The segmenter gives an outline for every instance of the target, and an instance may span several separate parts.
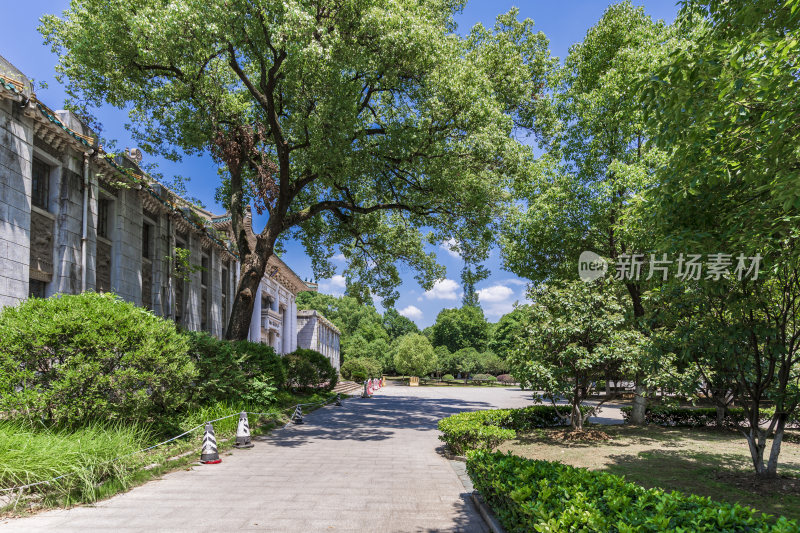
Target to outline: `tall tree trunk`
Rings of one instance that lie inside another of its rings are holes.
[[[247,340],[251,324],[251,321],[255,300],[259,295],[257,294],[259,285],[265,273],[267,262],[273,251],[273,246],[268,244],[265,239],[258,237],[254,251],[240,255],[241,264],[239,285],[238,284],[226,333],[226,338],[230,340]]]

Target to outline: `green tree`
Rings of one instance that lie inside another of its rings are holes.
[[[518,306],[512,311],[502,316],[494,326],[488,347],[502,359],[507,359],[510,352],[514,345],[519,334],[519,329],[528,313],[527,306]]]
[[[800,188],[796,187],[800,176],[798,82],[800,1],[782,1],[726,2],[692,1],[685,3],[678,20],[683,41],[643,86],[649,119],[657,132],[651,142],[668,156],[659,173],[660,187],[649,192],[641,212],[660,235],[659,245],[664,251],[709,254],[731,253],[728,272],[716,278],[705,273],[700,280],[670,287],[673,308],[683,307],[676,322],[674,343],[686,349],[681,353],[714,383],[725,372],[722,388],[729,386],[734,401],[745,408],[749,426],[741,429],[747,440],[755,472],[763,477],[775,477],[785,425],[798,408],[800,345]],[[764,427],[760,421],[760,408],[767,402],[775,402],[775,414]],[[735,271],[742,260],[746,269],[752,266],[751,256],[760,258],[761,269],[757,276]],[[769,456],[764,455],[771,436]]]
[[[446,346],[452,353],[464,348],[473,348],[477,350],[483,350],[487,347],[489,326],[480,307],[470,306],[465,306],[457,309],[444,309],[439,313],[431,331],[431,341],[434,346]]]
[[[604,377],[609,368],[623,367],[636,359],[641,340],[638,333],[627,328],[623,309],[611,284],[601,282],[585,283],[581,281],[557,282],[532,289],[529,296],[534,302],[529,308],[529,313],[517,346],[509,360],[515,377],[530,384],[534,390],[542,390],[541,399],[550,401],[558,409],[557,400],[567,398],[569,414],[563,415],[574,429],[582,430],[584,421],[597,409],[592,409],[583,414],[580,408],[591,393],[595,381]],[[600,405],[609,399],[605,398]]]
[[[384,312],[382,323],[390,339],[393,340],[409,333],[419,333],[420,331],[417,325],[411,320],[404,316],[400,315],[398,311],[393,308],[389,308]]]
[[[317,277],[327,277],[334,269],[329,260],[338,246],[348,260],[347,276],[390,302],[397,298],[398,260],[414,268],[427,289],[444,271],[424,249],[423,230],[438,242],[450,239],[457,230],[481,247],[489,244],[481,227],[492,219],[502,192],[502,179],[514,173],[522,148],[512,137],[513,116],[531,82],[527,51],[493,38],[490,31],[466,40],[455,34],[454,16],[463,6],[463,1],[345,0],[340,2],[243,0],[212,2],[144,0],[133,1],[73,0],[62,16],[44,16],[40,30],[59,57],[58,72],[74,99],[90,104],[108,103],[131,110],[133,132],[145,150],[178,158],[181,153],[211,152],[227,173],[219,196],[230,209],[241,273],[226,334],[230,339],[246,338],[256,289],[279,239],[296,238],[305,245]],[[246,214],[250,203],[269,218],[261,231],[253,229]],[[502,78],[492,68],[502,64]]]
[[[629,215],[641,194],[655,185],[654,169],[663,162],[663,153],[646,144],[651,134],[645,119],[640,83],[649,76],[649,69],[671,51],[672,29],[648,17],[642,9],[626,1],[609,6],[598,23],[589,29],[583,41],[572,46],[562,68],[553,71],[547,80],[551,95],[538,111],[547,118],[532,125],[546,153],[531,166],[530,178],[515,183],[514,194],[525,208],[512,210],[507,218],[502,240],[503,256],[507,269],[535,281],[576,279],[578,258],[585,249],[613,261],[624,255],[652,250],[651,233],[641,219]],[[640,329],[645,329],[645,285],[633,277],[623,280],[628,296],[630,313]],[[633,422],[644,423],[647,375],[638,375]]]
[[[468,379],[471,374],[481,372],[481,359],[480,354],[475,348],[467,347],[459,350],[453,353],[453,358],[457,371],[461,373],[464,379],[464,382],[467,383]]]
[[[436,353],[427,338],[422,335],[413,333],[400,337],[394,359],[394,365],[397,371],[403,375],[407,375],[423,377],[433,372],[436,368]]]

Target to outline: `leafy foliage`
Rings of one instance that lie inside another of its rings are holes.
[[[469,237],[479,249],[488,247],[492,234],[480,230],[491,224],[503,199],[502,184],[516,169],[525,152],[511,135],[516,112],[525,105],[541,48],[521,46],[519,24],[512,13],[502,24],[510,29],[502,40],[487,32],[466,39],[453,32],[462,1],[348,0],[323,7],[313,2],[277,2],[261,0],[214,2],[143,0],[134,3],[99,0],[75,0],[61,16],[44,16],[40,30],[60,57],[58,69],[74,99],[96,105],[103,102],[132,110],[134,134],[146,150],[178,158],[182,152],[211,151],[227,170],[226,197],[244,269],[233,305],[229,334],[240,338],[247,327],[239,323],[252,310],[251,284],[260,280],[277,240],[295,236],[306,248],[318,277],[330,273],[332,252],[339,246],[348,262],[347,275],[389,302],[397,298],[398,260],[414,268],[428,289],[444,270],[424,248],[426,234],[439,243],[458,234]],[[260,232],[244,226],[248,190],[255,208],[270,215]]]
[[[443,309],[438,315],[435,323],[432,328],[431,341],[434,346],[446,346],[450,352],[456,352],[461,349],[470,348],[480,351],[485,350],[489,339],[489,328],[482,311],[479,307],[471,306],[464,306],[456,309]]]
[[[309,349],[298,349],[282,357],[286,370],[287,379],[286,383],[288,388],[304,390],[324,388],[326,391],[334,388],[338,380],[338,375],[327,357],[317,351]]]
[[[569,400],[569,418],[573,427],[582,428],[584,418],[579,408],[591,392],[593,382],[606,374],[609,370],[631,365],[638,355],[639,336],[625,327],[625,316],[611,285],[600,282],[588,283],[576,281],[550,284],[531,291],[530,298],[536,302],[530,306],[529,313],[511,360],[514,375],[535,389],[544,391],[543,398],[554,402],[563,397]]]
[[[190,345],[189,353],[198,369],[197,388],[196,396],[201,403],[226,400],[231,398],[242,397],[258,403],[269,403],[270,386],[282,386],[286,380],[286,372],[282,361],[273,348],[262,343],[254,343],[246,341],[232,341],[220,340],[206,333],[200,332],[186,332]]]
[[[475,486],[493,510],[504,527],[508,532],[551,531],[586,531],[632,533],[636,531],[683,531],[782,532],[797,531],[798,524],[783,517],[775,520],[748,507],[717,502],[704,497],[641,487],[611,474],[572,467],[558,462],[528,460],[517,456],[478,450],[467,455],[467,471]]]
[[[365,357],[349,359],[342,364],[340,371],[343,378],[359,383],[367,379],[379,377],[382,372],[381,366],[379,362],[371,358]]]
[[[0,410],[11,416],[40,418],[54,423],[81,424],[91,420],[161,422],[186,406],[192,394],[192,385],[198,374],[188,354],[189,344],[173,323],[111,295],[88,292],[77,295],[65,295],[44,299],[31,298],[15,307],[5,307],[0,314]]]
[[[435,370],[436,364],[436,355],[430,342],[426,337],[420,334],[410,333],[399,339],[397,348],[394,357],[395,368],[404,375],[425,376]]]

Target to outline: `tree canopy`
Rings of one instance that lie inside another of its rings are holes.
[[[340,2],[243,0],[217,2],[141,0],[134,3],[99,0],[73,0],[62,16],[45,16],[40,30],[59,55],[58,70],[77,102],[92,105],[107,103],[131,109],[133,131],[145,150],[178,158],[182,153],[211,152],[227,172],[220,197],[229,208],[242,270],[227,335],[241,339],[247,332],[256,287],[279,239],[295,238],[304,244],[318,278],[333,272],[329,260],[337,246],[348,260],[348,275],[391,303],[400,280],[396,261],[412,266],[427,289],[444,272],[422,243],[445,241],[457,234],[483,249],[491,235],[481,230],[490,224],[502,199],[503,181],[515,173],[525,152],[511,135],[515,117],[524,103],[539,49],[514,45],[528,40],[505,37],[514,16],[500,21],[497,32],[481,29],[465,40],[454,33],[454,16],[464,2],[445,0],[345,0]],[[262,230],[250,228],[245,213],[250,204],[269,218]],[[529,24],[512,28],[518,37],[533,32]]]

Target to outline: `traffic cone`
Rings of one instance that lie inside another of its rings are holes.
[[[303,419],[303,415],[301,406],[298,405],[295,410],[291,418],[292,422],[295,424],[302,424],[304,423]]]
[[[342,406],[341,397],[339,393],[337,393],[335,403],[336,406]]]
[[[214,430],[212,425],[210,422],[205,425],[205,431],[203,439],[200,462],[204,464],[217,464],[222,462],[219,456]]]
[[[241,449],[251,448],[254,446],[251,440],[247,413],[244,411],[240,413],[236,436],[236,441],[233,447]]]

